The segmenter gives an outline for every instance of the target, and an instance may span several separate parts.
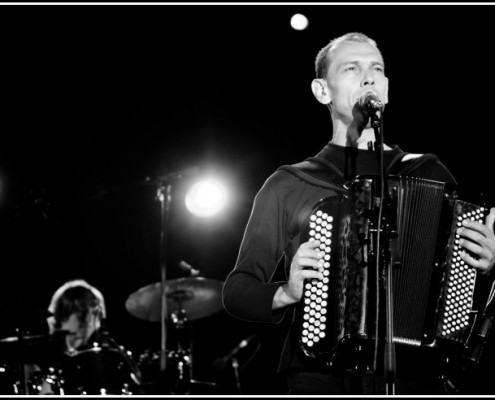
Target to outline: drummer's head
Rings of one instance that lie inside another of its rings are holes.
[[[104,299],[101,292],[83,280],[75,280],[64,283],[55,293],[52,298],[49,309],[53,316],[49,318],[49,325],[52,333],[57,330],[71,331],[75,335],[68,335],[69,346],[75,348],[79,347],[87,342],[91,335],[100,328],[102,319],[106,318]]]

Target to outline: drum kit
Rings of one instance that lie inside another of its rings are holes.
[[[154,395],[221,394],[221,387],[215,383],[195,381],[192,377],[192,354],[189,341],[185,334],[187,322],[210,316],[222,310],[221,292],[222,282],[201,277],[189,277],[166,281],[164,292],[166,296],[167,320],[174,334],[173,348],[166,348],[166,369],[160,368],[161,351],[147,350],[136,358],[107,335],[97,335],[97,339],[81,348],[67,351],[65,345],[68,332],[62,331],[49,335],[18,335],[0,339],[0,395],[34,395],[38,394],[81,395],[131,395],[135,394]],[[161,310],[162,286],[160,282],[142,287],[127,298],[126,309],[133,317],[150,322],[161,322]]]

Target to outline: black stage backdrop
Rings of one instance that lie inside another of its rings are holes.
[[[0,9],[0,187],[1,337],[14,335],[16,327],[32,333],[45,331],[43,314],[55,289],[68,279],[83,278],[98,287],[107,299],[109,332],[137,358],[145,351],[160,349],[160,324],[132,317],[125,308],[126,298],[137,289],[160,280],[159,260],[160,206],[156,198],[156,186],[144,184],[147,177],[154,178],[195,165],[219,173],[227,182],[232,194],[229,208],[218,217],[206,220],[190,215],[183,206],[187,178],[174,187],[169,228],[168,279],[184,276],[177,264],[184,259],[206,278],[223,281],[233,267],[254,196],[264,181],[279,165],[294,163],[317,153],[330,137],[331,125],[327,110],[314,99],[310,89],[315,55],[330,39],[351,31],[360,31],[377,40],[386,62],[386,71],[390,81],[390,101],[385,113],[384,140],[411,152],[436,153],[456,176],[464,191],[483,195],[494,204],[492,122],[495,87],[491,57],[493,38],[492,6],[350,5],[289,5],[5,6]],[[285,385],[275,374],[286,326],[241,322],[221,311],[189,323],[193,357],[193,376],[195,380],[232,385],[232,368],[214,369],[213,363],[247,337],[256,333],[262,345],[245,348],[240,363],[253,359],[240,371],[244,394],[284,394]],[[293,13],[304,13],[309,19],[308,29],[296,32],[288,24]]]

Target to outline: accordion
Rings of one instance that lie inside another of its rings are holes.
[[[459,236],[456,232],[463,219],[471,219],[484,223],[488,209],[460,199],[453,187],[441,182],[409,177],[391,177],[386,182],[389,216],[396,228],[400,263],[393,268],[393,342],[414,346],[436,346],[442,342],[465,346],[472,335],[476,320],[481,319],[480,305],[485,305],[487,300],[486,292],[478,283],[476,270],[466,264],[460,257]],[[375,339],[383,324],[377,316],[383,314],[377,306],[377,296],[382,296],[385,289],[383,266],[391,259],[383,246],[377,247],[379,210],[381,200],[378,177],[363,177],[354,179],[346,185],[347,193],[321,200],[315,205],[301,233],[301,242],[317,239],[320,243],[320,251],[324,252],[324,279],[306,279],[301,302],[299,343],[304,353],[309,357],[334,356],[345,341],[351,339],[364,340]],[[380,251],[383,267],[375,264]]]

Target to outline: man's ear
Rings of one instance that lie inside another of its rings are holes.
[[[331,101],[331,95],[330,95],[326,81],[323,79],[314,79],[311,85],[312,91],[315,97],[320,103],[325,104],[329,104]]]
[[[386,83],[384,93],[384,97],[383,101],[385,105],[386,104],[388,103],[388,96],[389,82],[388,78],[384,78],[386,79]]]

